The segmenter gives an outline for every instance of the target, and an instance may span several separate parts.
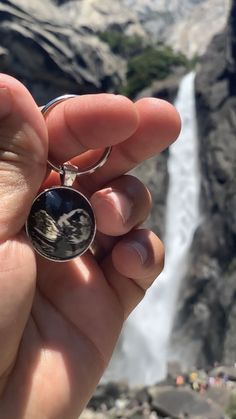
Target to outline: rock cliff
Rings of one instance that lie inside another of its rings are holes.
[[[175,355],[182,358],[184,363],[190,365],[211,365],[216,361],[223,361],[228,364],[235,363],[236,331],[236,87],[236,1],[234,0],[227,29],[222,33],[214,38],[206,54],[202,59],[196,79],[196,90],[199,137],[200,168],[202,176],[202,222],[197,231],[192,246],[188,272],[180,294],[179,313],[176,323],[176,328],[174,341]]]
[[[143,27],[134,8],[131,8],[126,5],[123,0],[117,0],[112,2],[109,0],[98,1],[100,0],[72,0],[64,1],[60,9],[65,17],[73,26],[86,28],[91,32],[96,33],[100,31],[113,30],[121,31],[127,35],[137,35],[141,37],[147,37],[147,33]]]
[[[119,58],[112,54],[108,46],[92,33],[87,32],[86,28],[74,26],[65,18],[66,14],[51,1],[47,0],[43,3],[24,0],[3,0],[0,4],[0,71],[9,73],[21,80],[29,89],[37,101],[41,104],[56,96],[69,92],[73,92],[77,94],[91,92],[108,91],[115,88],[116,84],[120,84],[125,75],[125,63]]]
[[[125,5],[127,5],[137,12],[139,18],[148,34],[153,38],[161,40],[179,50],[189,56],[200,55],[204,52],[213,35],[222,30],[226,22],[226,18],[230,5],[230,0],[167,0],[122,0]]]
[[[201,55],[205,50],[213,35],[219,32],[224,27],[229,9],[230,5],[230,0],[191,0],[151,0],[117,0],[112,2],[108,0],[64,0],[62,1],[54,0],[57,4],[61,5],[65,16],[78,26],[82,26],[87,27],[91,31],[114,29],[121,30],[125,33],[131,35],[137,35],[148,38],[152,41],[162,41],[177,50],[183,52],[190,57],[197,55]]]

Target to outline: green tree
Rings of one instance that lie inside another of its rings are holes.
[[[139,91],[148,86],[155,80],[162,80],[172,73],[173,73],[176,67],[181,66],[188,68],[193,67],[196,63],[197,59],[195,56],[193,60],[189,60],[184,54],[175,52],[171,47],[160,44],[145,45],[143,38],[136,36],[128,36],[121,32],[116,30],[109,30],[98,34],[101,39],[109,45],[111,50],[114,54],[119,55],[127,61],[127,65],[126,84],[119,87],[119,92],[133,98],[136,96]]]
[[[170,47],[162,46],[151,46],[146,48],[139,54],[132,57],[128,60],[127,80],[127,84],[124,88],[124,93],[131,97],[133,97],[142,89],[150,85],[153,80],[161,80],[165,78],[173,72],[175,67],[180,66],[188,67],[189,63],[188,59],[183,54],[174,52]]]
[[[101,40],[107,43],[114,54],[119,55],[126,59],[141,53],[144,47],[144,42],[142,38],[138,36],[128,36],[118,31],[113,31],[109,31],[101,32],[98,34]]]

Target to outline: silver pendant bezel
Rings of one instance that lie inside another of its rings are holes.
[[[97,229],[96,220],[95,215],[93,209],[89,200],[84,194],[77,190],[69,186],[59,185],[57,185],[52,187],[45,189],[36,196],[32,203],[30,211],[25,224],[25,229],[26,233],[35,252],[45,259],[46,259],[52,262],[59,263],[57,262],[62,263],[72,261],[72,260],[82,256],[83,255],[88,251],[94,241]],[[28,226],[28,222],[30,213],[34,204],[38,199],[41,196],[48,192],[52,190],[56,190],[57,189],[64,189],[68,190],[73,191],[77,194],[83,197],[83,198],[87,203],[91,209],[92,213],[93,213],[94,223],[94,229],[93,234],[87,247],[79,254],[75,256],[73,256],[67,259],[63,259],[51,258],[43,253],[37,248],[34,246]]]

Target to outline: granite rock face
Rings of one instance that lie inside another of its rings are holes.
[[[230,0],[167,0],[122,0],[124,4],[129,6],[132,10],[136,11],[145,29],[150,36],[155,39],[161,40],[172,46],[177,50],[182,52],[191,57],[195,55],[200,56],[205,52],[206,48],[213,36],[224,28],[229,10],[230,6]]]
[[[125,5],[123,0],[117,0],[112,2],[109,0],[71,0],[69,1],[64,1],[61,7],[62,12],[75,27],[82,27],[87,28],[88,31],[94,33],[113,30],[120,31],[127,35],[136,35],[146,39],[147,33],[140,22],[135,9]]]
[[[186,365],[211,365],[216,361],[222,361],[229,365],[235,362],[236,332],[236,86],[236,1],[233,1],[229,24],[225,32],[215,37],[201,63],[196,80],[196,91],[199,134],[200,162],[202,177],[202,222],[195,235],[191,251],[191,258],[187,275],[180,293],[178,315],[173,343],[177,357],[181,357]]]
[[[75,26],[66,19],[62,9],[58,7],[50,0],[46,0],[43,4],[39,2],[30,2],[26,0],[2,0],[0,6],[0,71],[9,73],[22,81],[29,89],[39,103],[43,103],[56,96],[66,93],[72,92],[76,94],[113,90],[125,76],[125,63],[112,54],[108,46],[92,33],[88,33],[85,28]]]
[[[118,0],[114,1],[104,0],[54,0],[55,3],[60,5],[64,11],[64,15],[69,17],[77,26],[83,26],[93,32],[98,30],[101,31],[114,29],[121,31],[127,35],[137,35],[148,39],[152,41],[161,41],[171,46],[177,51],[181,51],[190,57],[197,55],[201,55],[205,50],[212,37],[222,29],[225,25],[230,5],[230,0],[184,0],[179,1],[177,0],[156,0]]]

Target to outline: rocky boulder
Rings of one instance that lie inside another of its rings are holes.
[[[117,418],[128,419],[182,419],[186,418],[197,419],[222,419],[227,417],[225,412],[228,410],[230,403],[235,394],[236,385],[235,380],[235,372],[231,369],[230,374],[226,377],[225,373],[230,371],[224,366],[220,366],[208,372],[202,370],[188,371],[182,372],[179,370],[165,381],[152,386],[140,387],[130,387],[124,383],[109,383],[105,385],[99,385],[95,393],[84,412],[83,412],[80,419],[113,419]],[[192,376],[195,375],[194,381]],[[178,380],[181,379],[182,383]]]
[[[183,417],[189,417],[192,419],[202,418],[213,419],[222,419],[223,412],[218,405],[208,401],[205,397],[187,388],[160,387],[155,387],[148,390],[152,398],[152,407],[157,413],[163,417],[168,417],[176,419]]]

